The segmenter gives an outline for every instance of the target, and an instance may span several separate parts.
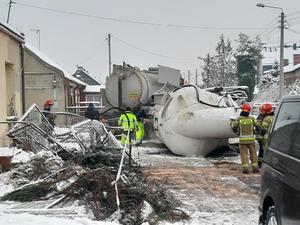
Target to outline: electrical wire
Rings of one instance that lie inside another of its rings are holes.
[[[290,29],[286,29],[292,32],[293,33],[300,35],[300,31],[299,31],[289,28]]]
[[[144,49],[136,46],[115,36],[113,34],[111,37],[126,45],[135,49],[152,55],[161,57],[170,59],[179,60],[197,60],[195,56],[195,58],[178,58],[170,56],[159,54],[161,53],[157,53],[150,51]]]
[[[97,53],[98,53],[100,49],[101,49],[106,45],[104,45],[106,41],[106,39],[105,39],[95,48],[94,49],[94,50],[91,55],[90,53],[89,56],[82,60],[81,60],[79,64],[83,64],[86,63],[86,62],[91,60],[96,54]]]
[[[271,29],[274,29],[274,27],[272,27],[278,23],[278,16],[276,16],[273,20],[266,25],[265,24],[264,29],[263,31],[259,31],[252,35],[251,39],[250,37],[251,41],[255,39],[257,36],[261,36],[262,35],[266,32]]]
[[[277,30],[275,29],[273,29],[263,35],[259,37],[262,39],[267,39],[274,35],[274,33],[273,32]]]
[[[21,6],[31,8],[38,9],[46,11],[59,13],[64,14],[91,18],[105,20],[109,21],[127,23],[145,25],[164,27],[177,28],[190,29],[211,30],[262,30],[266,28],[258,27],[229,27],[207,26],[200,26],[186,25],[166,24],[149,22],[143,21],[133,20],[118,18],[100,16],[82,13],[72,11],[68,11],[59,9],[48,8],[35,5],[16,2],[15,3],[15,4]]]

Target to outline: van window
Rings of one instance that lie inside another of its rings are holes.
[[[291,151],[291,155],[299,159],[300,159],[300,123],[298,119],[298,123],[296,129],[294,131],[294,136],[293,134],[294,141]]]
[[[300,102],[286,102],[281,105],[278,115],[274,124],[273,129],[270,135],[270,147],[276,150],[286,153],[288,152],[291,146],[292,135],[293,131],[296,127],[300,114]]]

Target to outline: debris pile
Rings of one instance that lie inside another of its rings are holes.
[[[53,199],[55,203],[49,207],[62,207],[76,201],[85,206],[87,212],[92,212],[94,220],[113,220],[117,219],[121,224],[141,224],[146,221],[152,224],[160,220],[166,220],[175,221],[188,218],[187,214],[178,209],[180,202],[176,200],[169,192],[158,183],[148,181],[147,176],[147,172],[143,172],[138,166],[130,167],[128,162],[129,158],[125,153],[128,149],[126,148],[122,149],[119,143],[111,132],[107,131],[104,125],[97,121],[86,120],[70,126],[70,131],[60,133],[57,138],[55,132],[44,137],[59,146],[59,151],[50,147],[48,151],[43,148],[39,149],[35,149],[36,154],[26,163],[16,165],[12,170],[8,172],[15,188],[15,190],[3,196],[1,200],[18,201],[25,202],[29,201]],[[73,139],[80,147],[80,151],[74,151],[61,143],[72,142]],[[145,212],[146,209],[151,209],[149,213]]]

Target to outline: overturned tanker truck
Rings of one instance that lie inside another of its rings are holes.
[[[247,99],[247,94],[243,91],[248,87],[216,88],[212,88],[209,90],[204,90],[192,85],[186,85],[167,94],[163,93],[156,93],[154,96],[154,103],[155,103],[153,120],[156,133],[160,140],[175,154],[186,156],[204,156],[219,147],[228,145],[228,138],[236,137],[231,128],[230,124],[232,119],[237,117],[240,113],[239,106],[243,100]]]
[[[204,156],[218,147],[224,145],[228,145],[228,138],[237,136],[232,131],[230,125],[231,118],[236,118],[239,114],[239,108],[241,101],[245,100],[247,96],[244,91],[248,87],[237,87],[201,89],[192,85],[185,85],[181,86],[181,78],[180,71],[175,69],[161,66],[150,68],[146,71],[137,68],[124,63],[123,65],[114,65],[113,72],[106,80],[106,97],[113,106],[137,108],[145,109],[147,116],[153,120],[154,131],[157,137],[175,154],[186,156]]]

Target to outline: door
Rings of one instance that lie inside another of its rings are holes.
[[[293,142],[290,151],[290,156],[287,161],[286,166],[287,167],[286,172],[286,182],[287,180],[286,189],[286,195],[284,196],[285,200],[284,202],[286,203],[283,207],[283,224],[297,225],[300,224],[300,167],[300,125],[299,118],[292,137]],[[300,110],[300,106],[299,108],[298,110]]]
[[[295,177],[291,173],[292,169],[291,166],[293,162],[293,157],[291,157],[290,153],[292,149],[294,140],[294,135],[297,128],[299,118],[300,110],[300,102],[292,101],[282,102],[276,118],[274,122],[270,136],[269,145],[265,155],[265,160],[268,165],[272,168],[272,178],[273,184],[270,184],[270,188],[272,189],[272,193],[278,215],[281,217],[281,224],[292,224],[290,218],[294,216],[291,213],[291,208],[296,207],[291,204],[291,199],[295,192],[293,188],[293,184],[291,182],[295,182]]]

